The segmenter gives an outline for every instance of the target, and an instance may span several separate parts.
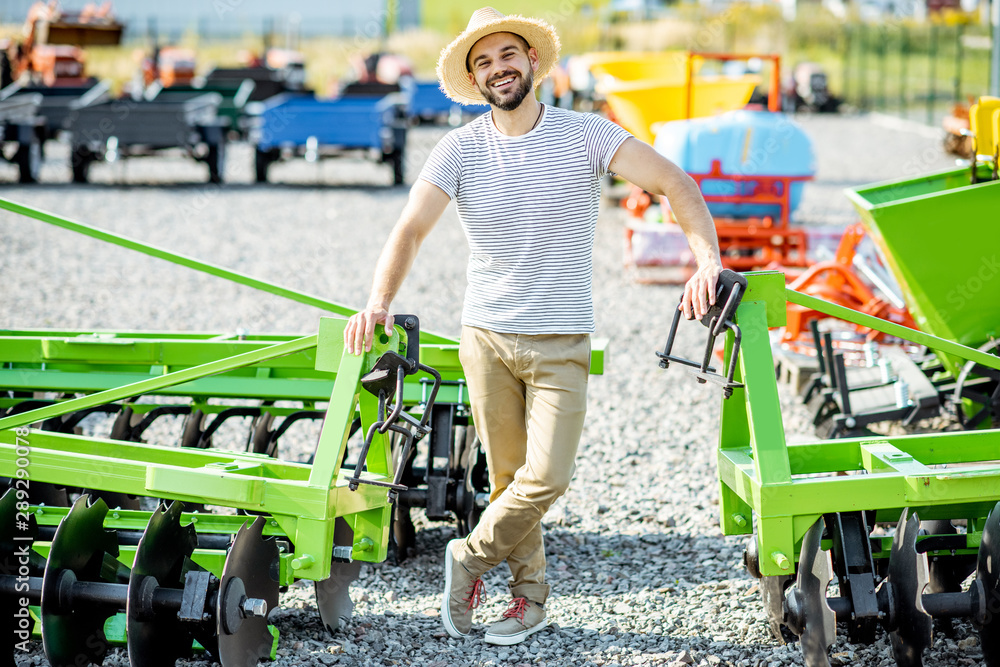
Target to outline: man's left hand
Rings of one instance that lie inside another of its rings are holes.
[[[711,263],[699,268],[691,278],[686,282],[680,307],[687,319],[701,319],[707,312],[710,306],[715,304],[715,298],[717,286],[717,280],[722,270],[721,264]]]

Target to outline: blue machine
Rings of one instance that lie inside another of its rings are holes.
[[[266,182],[269,164],[291,157],[304,157],[310,161],[360,152],[375,156],[380,162],[392,164],[394,185],[402,184],[404,179],[403,164],[406,139],[406,98],[400,95],[343,97],[321,101],[311,94],[283,94],[265,101],[255,110],[256,118],[251,136],[256,149],[256,182]]]
[[[737,110],[710,117],[665,122],[658,129],[653,148],[690,174],[711,174],[713,162],[720,162],[722,177],[702,180],[702,191],[704,195],[750,196],[757,184],[753,181],[738,182],[725,176],[769,176],[802,177],[815,175],[815,157],[811,140],[800,126],[785,114],[762,111]],[[708,205],[713,217],[781,217],[779,205],[709,201]],[[798,207],[805,183],[791,183],[788,215]]]
[[[471,116],[476,116],[490,110],[489,105],[461,105],[448,98],[441,89],[437,81],[417,81],[412,91],[410,106],[410,116],[424,122],[446,122],[457,125],[461,120],[462,115]]]

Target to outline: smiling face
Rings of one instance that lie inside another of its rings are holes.
[[[474,44],[467,57],[467,65],[470,80],[480,91],[486,99],[488,103],[504,111],[510,111],[516,109],[534,88],[533,76],[538,67],[538,56],[534,48],[529,47],[526,41],[518,35],[502,32],[485,36]]]

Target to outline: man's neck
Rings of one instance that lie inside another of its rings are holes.
[[[529,93],[518,107],[510,111],[504,111],[493,106],[492,115],[494,124],[498,131],[507,136],[519,136],[530,132],[540,120],[542,105]]]

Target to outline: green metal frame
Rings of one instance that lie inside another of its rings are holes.
[[[756,533],[761,575],[792,574],[804,533],[825,513],[876,510],[878,521],[896,521],[904,507],[916,509],[922,518],[969,518],[968,548],[978,547],[978,528],[1000,496],[1000,432],[994,430],[891,437],[848,439],[788,445],[785,440],[768,328],[785,324],[786,301],[805,305],[820,312],[881,331],[1000,370],[1000,358],[946,340],[871,317],[785,288],[784,275],[777,272],[747,273],[748,289],[735,315],[743,336],[736,379],[746,385],[722,403],[720,442],[717,456],[720,487],[720,524],[726,535]],[[727,367],[735,337],[729,332],[726,349]]]
[[[353,557],[359,560],[377,562],[386,558],[390,506],[385,489],[364,484],[356,491],[349,491],[346,479],[354,472],[342,470],[350,426],[358,411],[364,429],[377,420],[377,399],[360,388],[360,378],[386,350],[406,352],[401,326],[389,336],[381,335],[368,355],[357,356],[345,353],[343,343],[344,320],[322,318],[319,334],[286,342],[73,399],[0,420],[0,475],[12,477],[17,473],[17,446],[29,446],[29,480],[199,503],[216,504],[270,515],[277,527],[295,545],[295,551],[285,557],[295,577],[319,580],[329,577],[335,517],[345,516],[355,531]],[[210,376],[305,350],[315,350],[316,370],[334,377],[326,418],[313,465],[282,461],[258,454],[137,444],[49,432],[24,427],[48,418],[178,386]],[[389,436],[375,434],[369,454],[366,478],[385,481],[393,474]],[[43,524],[59,516],[42,507],[38,520]]]

